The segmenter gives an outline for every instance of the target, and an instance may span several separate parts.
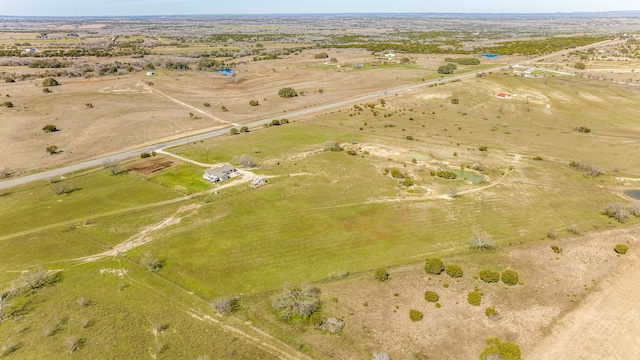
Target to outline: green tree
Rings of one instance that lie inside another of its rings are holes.
[[[575,68],[579,70],[583,70],[587,67],[586,66],[583,62],[576,62],[574,65]]]
[[[250,106],[258,106],[259,104],[260,103],[256,100],[250,100],[249,103]]]
[[[374,277],[377,281],[382,282],[386,281],[388,279],[389,275],[385,268],[379,268],[375,270]]]
[[[290,87],[286,87],[279,90],[278,95],[283,98],[290,98],[298,96],[297,92],[292,88]]]
[[[459,278],[463,276],[463,270],[461,266],[453,264],[445,266],[445,271],[450,277],[455,278]]]
[[[426,260],[425,264],[424,269],[427,274],[438,275],[442,273],[445,269],[444,263],[443,263],[441,259],[437,258],[431,258]]]
[[[230,130],[230,134],[233,135],[239,134],[238,133],[238,129],[234,127],[233,126]]]
[[[50,77],[48,78],[47,78],[43,81],[42,86],[45,87],[56,86],[60,85],[58,81],[51,77]]]
[[[47,153],[51,154],[49,155],[56,154],[59,152],[57,145],[51,145],[46,148]]]

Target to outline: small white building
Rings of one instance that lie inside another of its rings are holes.
[[[387,57],[385,58],[392,59],[396,57],[396,55],[392,53],[388,53],[383,56]]]
[[[153,76],[154,74],[154,72],[150,71],[149,71],[145,74],[148,76]]]
[[[251,182],[250,186],[254,188],[257,188],[267,184],[267,180],[263,177],[255,177]]]

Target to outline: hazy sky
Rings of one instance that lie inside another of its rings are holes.
[[[317,1],[298,0],[0,0],[0,15],[39,16],[157,15],[206,14],[252,14],[297,13],[410,12],[488,12],[492,13],[511,12],[534,12],[538,13],[561,12],[640,10],[640,3],[636,0],[546,0],[524,1],[486,0],[324,0]]]

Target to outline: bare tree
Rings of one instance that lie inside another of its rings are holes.
[[[113,159],[109,159],[104,162],[104,169],[106,169],[110,171],[112,175],[117,175],[123,172],[120,161]]]
[[[30,289],[37,289],[47,284],[47,272],[41,267],[36,268],[36,269],[23,272],[19,280],[22,284],[26,284]]]
[[[9,305],[9,303],[8,294],[0,294],[0,322],[4,320],[6,311]]]
[[[53,192],[58,195],[64,194],[68,194],[78,189],[78,187],[71,183],[63,180],[64,181],[53,182],[51,183],[51,187]]]
[[[460,192],[458,186],[454,185],[451,185],[448,187],[448,191],[447,191],[450,198],[454,199],[460,196]]]
[[[65,344],[66,347],[68,351],[68,355],[70,355],[75,351],[79,349],[82,343],[82,339],[78,337],[74,336],[71,336],[66,339]]]
[[[491,249],[494,247],[492,239],[490,235],[485,232],[474,231],[473,235],[470,241],[470,247],[477,250]]]
[[[289,319],[293,317],[307,318],[319,308],[320,304],[318,297],[319,290],[311,284],[307,283],[304,283],[296,286],[288,284],[285,286],[280,296],[276,298],[273,304],[273,308],[280,313],[280,316],[284,319]]]
[[[629,219],[630,211],[626,204],[618,203],[611,203],[606,206],[605,213],[607,216],[611,217],[620,222],[624,222]]]
[[[236,311],[238,307],[238,303],[239,297],[223,297],[221,298],[217,298],[212,301],[210,305],[214,309],[221,315],[229,315]]]
[[[156,256],[155,256],[149,251],[147,251],[141,258],[140,260],[141,264],[146,267],[148,271],[153,272],[160,270],[164,265],[165,260]]]
[[[380,352],[375,352],[374,351],[372,360],[390,360],[390,356],[386,353]]]
[[[243,154],[239,156],[234,156],[232,160],[236,163],[241,165],[243,167],[248,168],[252,168],[256,166],[257,166],[257,164],[250,155]]]

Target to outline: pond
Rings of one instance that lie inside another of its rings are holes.
[[[222,69],[220,70],[215,70],[219,73],[226,76],[233,76],[233,70],[229,69]]]
[[[624,193],[626,195],[635,199],[636,199],[640,200],[640,190],[636,189],[637,190],[625,190]]]
[[[482,178],[481,176],[473,172],[458,170],[447,169],[450,171],[456,174],[458,179],[462,179],[473,182],[480,182]]]
[[[484,57],[488,59],[493,59],[499,57],[499,55],[497,54],[479,54],[476,56]]]

